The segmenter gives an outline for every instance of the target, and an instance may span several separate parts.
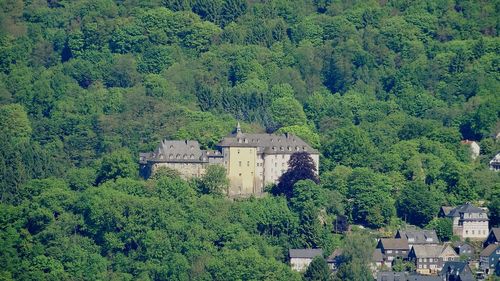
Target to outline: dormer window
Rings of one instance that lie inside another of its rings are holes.
[[[191,154],[190,157],[190,159],[194,159],[194,154]]]
[[[174,148],[173,145],[170,145],[169,148],[172,149]]]
[[[248,139],[245,138],[244,141],[246,143],[248,143]]]
[[[170,154],[169,157],[169,159],[173,159],[173,154]]]
[[[283,151],[284,149],[283,145],[282,147],[281,145],[280,150]]]
[[[291,151],[291,147],[289,146],[287,147],[288,151]]]
[[[164,159],[164,155],[162,154],[158,155],[160,156],[160,159]]]
[[[276,150],[276,147],[274,146],[273,145],[272,150]]]
[[[190,148],[192,151],[194,148],[194,146],[191,145]]]
[[[179,154],[177,154],[176,157],[176,159],[181,159],[181,155]]]
[[[238,143],[242,143],[242,140],[239,138],[237,139]]]

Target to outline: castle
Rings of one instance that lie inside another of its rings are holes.
[[[140,163],[143,174],[148,177],[161,167],[166,167],[177,170],[184,178],[199,177],[204,174],[207,165],[219,164],[225,167],[230,184],[228,196],[247,196],[253,194],[261,194],[266,184],[276,183],[280,177],[288,168],[288,161],[294,152],[308,152],[314,161],[318,171],[319,169],[319,152],[298,137],[287,133],[279,135],[275,134],[254,134],[242,133],[239,122],[235,132],[224,138],[217,145],[217,150],[201,150],[198,142],[190,140],[181,141],[177,140],[163,140],[154,152],[140,154]]]

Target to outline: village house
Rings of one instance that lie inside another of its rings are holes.
[[[489,275],[497,273],[500,274],[500,245],[498,244],[489,244],[480,254],[480,266],[481,270],[483,270],[485,274]]]
[[[489,166],[490,170],[496,171],[500,171],[500,153],[497,153],[494,158],[489,162]]]
[[[440,243],[436,233],[434,230],[420,230],[414,229],[416,230],[398,230],[395,236],[396,239],[405,239],[408,241],[409,251],[413,245],[437,245]]]
[[[292,270],[298,271],[301,272],[305,271],[309,265],[316,256],[320,256],[324,255],[322,249],[290,249],[289,251],[289,255],[290,263]]]
[[[459,257],[450,245],[446,244],[447,245],[414,245],[410,251],[408,255],[408,260],[414,262],[416,267],[416,272],[423,274],[435,274],[439,272],[442,268],[445,262],[458,260]]]
[[[500,240],[500,228],[492,228],[489,233],[483,244],[484,247],[486,247],[491,244],[499,244]]]
[[[452,209],[448,213],[446,207],[441,208],[440,215],[444,215],[452,219],[453,223],[453,234],[458,236],[463,239],[467,238],[474,239],[483,239],[488,236],[489,228],[489,221],[488,216],[486,211],[480,208],[476,207],[469,203],[467,203]]]
[[[474,255],[476,252],[475,248],[471,245],[469,243],[461,242],[463,241],[458,241],[454,243],[453,242],[453,247],[459,256],[470,257],[474,256]]]
[[[391,268],[393,260],[397,258],[406,259],[409,251],[408,243],[409,242],[405,239],[385,238],[381,238],[378,243],[376,248],[380,250],[383,256],[384,264]]]
[[[453,261],[449,261],[444,264],[444,265],[439,275],[445,278],[446,281],[475,281],[475,279],[470,267],[467,263],[468,262]]]
[[[316,170],[319,170],[319,152],[295,135],[289,134],[253,134],[243,133],[238,122],[235,132],[224,138],[217,145],[217,150],[201,150],[198,142],[190,140],[183,141],[175,140],[163,140],[155,151],[147,153],[141,153],[139,161],[142,175],[147,178],[160,168],[165,167],[177,170],[186,178],[202,176],[208,165],[218,164],[225,167],[230,184],[228,196],[248,196],[254,194],[262,194],[265,186],[272,183],[276,183],[283,173],[288,170],[288,161],[294,152],[308,152],[315,163]]]

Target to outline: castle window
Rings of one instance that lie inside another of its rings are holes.
[[[250,161],[247,161],[247,167],[251,166],[250,165]]]
[[[239,167],[243,166],[242,165],[242,162],[240,160],[239,162]]]

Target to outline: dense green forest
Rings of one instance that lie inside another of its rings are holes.
[[[337,248],[344,248],[344,264],[335,277],[340,280],[369,280],[368,264],[375,230],[391,231],[407,223],[440,230],[447,222],[435,218],[441,205],[454,205],[470,201],[490,208],[490,224],[500,224],[500,175],[487,169],[489,160],[500,151],[500,141],[495,138],[500,131],[500,2],[496,0],[309,0],[0,0],[0,280],[296,280],[312,278],[293,272],[285,262],[288,248],[321,247],[327,255]],[[319,181],[298,181],[289,195],[230,201],[209,187],[218,179],[206,178],[186,181],[168,170],[146,181],[138,177],[138,152],[153,150],[162,139],[193,139],[210,149],[240,121],[246,132],[290,132],[302,137],[321,152]],[[361,231],[346,236],[332,233],[332,221],[339,215],[346,215],[350,222],[373,230],[371,234]],[[465,139],[478,141],[482,155],[472,161],[468,147],[459,143]],[[442,239],[450,239],[445,231],[438,231]]]

